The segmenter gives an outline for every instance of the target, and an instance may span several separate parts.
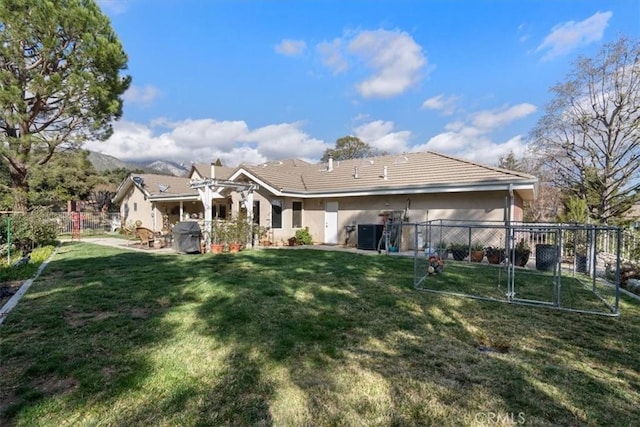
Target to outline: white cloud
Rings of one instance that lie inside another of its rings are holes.
[[[329,145],[320,140],[311,137],[301,130],[301,123],[287,123],[271,125],[251,130],[244,121],[216,121],[212,119],[190,120],[171,122],[165,119],[156,119],[149,125],[123,121],[114,123],[114,134],[105,142],[89,141],[83,148],[108,154],[124,160],[147,160],[164,159],[188,163],[193,161],[208,162],[220,157],[226,166],[235,166],[241,163],[257,164],[265,161],[295,157],[310,160],[319,159]],[[159,127],[165,131],[158,134],[153,131]]]
[[[452,115],[456,110],[456,105],[458,98],[454,96],[446,96],[443,94],[438,95],[428,99],[423,102],[422,107],[424,109],[440,110],[444,116]]]
[[[385,121],[377,120],[361,125],[354,129],[355,136],[356,136],[374,148],[389,153],[399,153],[409,151],[408,142],[411,137],[411,131],[404,131],[394,132],[394,123],[390,121]]]
[[[317,45],[316,48],[321,58],[322,63],[336,74],[346,71],[349,67],[349,63],[343,52],[343,42],[339,37],[330,42],[322,42]]]
[[[517,120],[535,112],[537,108],[533,105],[528,103],[523,103],[510,107],[497,110],[479,112],[473,115],[472,120],[473,124],[478,127],[487,129],[491,129],[503,126],[513,121]]]
[[[531,104],[523,103],[511,107],[494,110],[481,111],[471,114],[468,121],[456,121],[448,123],[445,127],[445,131],[432,137],[424,144],[412,148],[413,151],[435,151],[486,164],[496,165],[500,157],[512,151],[519,158],[525,153],[526,145],[525,139],[519,134],[503,142],[496,142],[491,134],[501,128],[536,111],[536,107]]]
[[[302,54],[306,48],[306,44],[304,41],[298,40],[283,39],[280,43],[275,46],[275,51],[280,54],[287,56],[296,56]]]
[[[357,85],[358,92],[365,98],[374,97],[391,97],[403,93],[420,79],[420,71],[426,63],[426,59],[421,48],[409,34],[399,31],[375,30],[377,31],[362,31],[349,42],[348,50],[362,60],[364,64],[373,70],[373,75],[369,77]]]
[[[119,14],[123,13],[127,10],[128,6],[129,0],[98,0],[97,2],[100,8],[107,12],[110,12],[114,14]]]
[[[380,30],[348,32],[343,36],[328,42],[321,42],[315,47],[321,58],[322,63],[336,74],[342,73],[349,69],[351,63],[361,64],[372,73],[356,84],[356,90],[363,98],[381,98],[392,97],[405,92],[420,80],[423,69],[427,62],[421,46],[408,34],[402,31]]]
[[[311,137],[300,129],[301,123],[282,123],[261,127],[239,138],[240,141],[252,142],[256,144],[257,150],[269,160],[275,160],[294,157],[305,159],[317,159],[321,157],[324,150],[331,147],[323,141]]]
[[[455,156],[464,159],[490,165],[497,165],[499,158],[513,151],[516,157],[522,157],[526,150],[527,145],[523,137],[520,135],[515,136],[504,142],[494,142],[488,135],[480,134],[469,128],[465,128],[462,132],[447,132],[437,135],[432,138],[425,144],[420,146],[414,147],[414,151],[434,151]]]
[[[158,89],[152,86],[148,85],[142,87],[134,85],[131,85],[122,97],[125,103],[142,105],[145,106],[151,105],[159,95],[160,93]]]
[[[597,12],[590,17],[580,22],[570,21],[556,25],[552,30],[550,34],[546,36],[542,43],[537,47],[536,52],[544,51],[543,60],[548,60],[568,53],[574,49],[601,40],[605,29],[613,13],[609,11],[607,12]]]

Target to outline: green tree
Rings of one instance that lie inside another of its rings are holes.
[[[127,57],[107,18],[93,0],[3,0],[0,4],[0,106],[0,161],[8,166],[15,210],[23,210],[28,206],[29,176],[31,169],[43,166],[60,150],[77,148],[88,139],[104,140],[112,134],[112,121],[122,117],[122,95],[129,86],[131,78],[120,74],[127,67]]]
[[[89,160],[87,151],[71,151],[67,152],[55,152],[45,167],[36,165],[31,169],[28,180],[29,190],[29,205],[34,206],[45,206],[62,207],[68,200],[87,200],[90,196],[94,187],[102,181],[96,170]]]
[[[532,134],[532,146],[543,164],[544,172],[555,185],[586,201],[589,214],[594,221],[605,223],[614,222],[623,216],[640,197],[640,42],[622,37],[614,43],[606,44],[594,58],[579,57],[566,81],[551,88],[554,98],[546,108],[545,114],[538,122]]]
[[[382,154],[373,148],[368,144],[364,142],[357,137],[353,136],[346,136],[336,140],[335,148],[325,150],[321,160],[326,162],[331,157],[335,160],[345,160],[349,159],[360,158]]]

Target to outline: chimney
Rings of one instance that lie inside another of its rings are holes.
[[[354,169],[354,173],[353,177],[357,179],[359,177],[358,174],[358,166],[355,166]]]
[[[389,167],[385,166],[383,168],[383,174],[382,178],[385,180],[387,180],[388,176],[388,168]]]
[[[211,162],[211,178],[214,179],[215,179],[215,171],[216,165],[215,167],[215,162]]]
[[[328,169],[326,170],[331,171],[333,170],[333,158],[331,155],[328,160]]]

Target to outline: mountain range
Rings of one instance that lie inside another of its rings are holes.
[[[151,173],[178,176],[186,176],[190,169],[190,165],[186,165],[160,159],[147,162],[126,162],[112,156],[92,151],[90,151],[88,159],[99,172],[116,169],[141,170],[146,173]]]

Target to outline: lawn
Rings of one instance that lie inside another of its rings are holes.
[[[333,425],[515,425],[634,425],[640,417],[640,304],[622,298],[620,319],[445,296],[413,290],[413,259],[300,249],[275,249],[216,255],[153,255],[79,243],[65,244],[0,328],[0,425],[49,426]],[[458,276],[454,265],[441,277]],[[469,282],[483,278],[470,276]]]

